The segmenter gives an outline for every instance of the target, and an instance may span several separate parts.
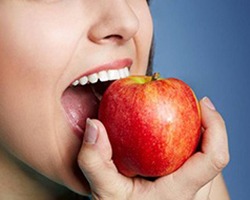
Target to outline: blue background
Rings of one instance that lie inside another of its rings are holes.
[[[250,200],[250,159],[249,155],[250,147],[250,116],[250,99],[250,7],[250,0],[152,0],[151,9],[154,20],[155,36],[155,58],[154,62],[155,70],[161,72],[162,76],[167,77],[175,77],[180,78],[189,84],[194,90],[199,98],[205,96],[209,96],[223,116],[226,122],[228,132],[231,158],[230,163],[223,172],[232,200]]]

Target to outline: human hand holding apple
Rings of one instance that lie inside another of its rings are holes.
[[[204,199],[208,199],[210,194],[211,189],[212,181],[223,169],[229,163],[229,155],[226,128],[223,119],[220,114],[212,105],[211,101],[206,97],[201,100],[199,104],[201,109],[202,135],[199,145],[199,150],[187,159],[179,169],[168,175],[160,177],[153,181],[145,179],[141,177],[127,177],[117,171],[118,165],[114,163],[112,155],[113,150],[111,146],[107,131],[103,124],[100,120],[92,119],[87,120],[82,146],[77,159],[79,167],[89,183],[92,199],[97,200],[101,199],[105,200],[114,199],[124,200],[131,199],[157,200],[166,199],[175,199],[182,200],[193,199],[197,200]]]
[[[116,81],[110,86],[104,94],[100,104],[99,113],[99,118],[106,128],[113,152],[113,159],[116,166],[121,173],[127,176],[132,177],[137,175],[145,177],[157,177],[169,174],[178,169],[195,151],[199,142],[201,125],[201,118],[200,107],[193,91],[187,84],[180,80],[173,78],[166,79],[160,78],[157,72],[152,77],[148,76],[131,76],[127,78]]]

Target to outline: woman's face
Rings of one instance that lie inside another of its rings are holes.
[[[96,73],[112,69],[116,71],[129,66],[131,74],[145,74],[147,66],[152,36],[152,21],[146,0],[4,0],[0,0],[0,7],[0,145],[4,150],[45,176],[78,192],[85,193],[87,189],[83,187],[83,177],[79,174],[76,159],[81,143],[86,117],[96,117],[98,101],[92,90],[102,87],[105,83],[98,80],[98,84],[88,84],[84,86],[71,86],[74,81],[86,75],[93,75],[89,79],[96,80]],[[104,74],[103,79],[107,78]]]

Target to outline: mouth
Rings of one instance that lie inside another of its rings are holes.
[[[71,82],[71,84],[67,87],[63,93],[61,100],[64,109],[68,120],[73,130],[73,132],[81,141],[83,136],[85,128],[87,118],[97,118],[98,114],[99,104],[102,97],[107,88],[116,80],[123,78],[129,77],[129,69],[133,62],[121,62],[124,64],[113,65],[115,64],[105,65],[105,67],[100,67],[96,69],[92,72],[83,75]]]

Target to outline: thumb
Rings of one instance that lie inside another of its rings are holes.
[[[100,196],[112,196],[116,189],[114,188],[120,187],[120,180],[125,177],[118,173],[118,171],[111,158],[112,156],[112,151],[110,143],[107,134],[106,130],[103,125],[100,121],[96,120],[87,119],[86,124],[86,128],[85,132],[82,146],[80,152],[78,156],[78,164],[89,183],[92,191],[92,193],[96,193]]]

